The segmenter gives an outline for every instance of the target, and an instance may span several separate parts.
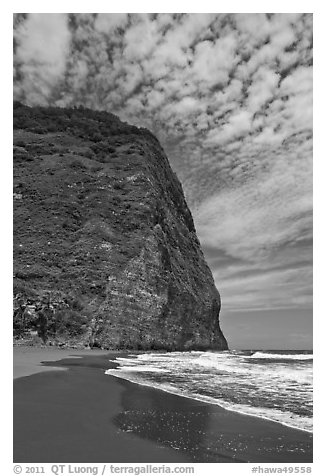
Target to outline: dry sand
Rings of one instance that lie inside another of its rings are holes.
[[[13,379],[31,375],[40,372],[56,370],[68,370],[61,365],[56,367],[54,366],[46,366],[42,365],[43,361],[49,362],[54,361],[52,362],[67,358],[79,358],[82,356],[106,355],[108,351],[85,349],[81,350],[69,349],[62,349],[47,347],[42,348],[17,346],[18,347],[14,347],[13,356]]]

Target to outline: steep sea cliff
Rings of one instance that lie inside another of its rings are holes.
[[[106,348],[186,350],[195,349],[227,350],[227,344],[219,325],[220,297],[200,246],[190,211],[186,203],[180,182],[171,168],[165,153],[158,141],[149,131],[122,122],[112,114],[84,109],[30,108],[15,102],[14,112],[14,329],[16,338],[26,338],[36,333],[45,342],[76,342],[89,343]]]

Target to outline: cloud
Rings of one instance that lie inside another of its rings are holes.
[[[18,44],[16,52],[16,61],[21,64],[21,70],[22,78],[20,86],[21,92],[28,100],[34,103],[41,104],[46,103],[52,92],[52,88],[56,85],[65,72],[66,62],[69,51],[70,34],[68,28],[67,17],[63,14],[31,14],[24,23],[20,24],[16,32],[16,39]]]
[[[311,217],[307,217],[312,205],[312,198],[310,194],[305,193],[303,180],[296,182],[295,178],[287,175],[283,176],[275,170],[265,178],[261,177],[260,180],[255,180],[241,187],[221,192],[203,202],[195,213],[199,229],[199,234],[203,243],[223,249],[231,255],[250,260],[263,257],[276,247],[299,236],[307,229],[311,229]],[[309,181],[309,175],[305,179]]]
[[[150,129],[158,136],[182,182],[204,248],[212,250],[209,260],[226,306],[239,309],[269,306],[306,306],[311,297],[311,270],[312,196],[312,14],[102,14],[30,14],[15,21],[16,50],[14,60],[15,78],[14,97],[30,105],[55,105],[63,107],[79,104],[96,109],[104,109],[117,114],[124,120]]]
[[[193,59],[192,72],[194,75],[195,79],[204,84],[204,87],[226,85],[229,80],[229,74],[232,68],[237,63],[237,56],[235,55],[236,45],[236,39],[231,35],[218,39],[214,42],[210,41],[202,41],[198,43],[195,48],[195,53]]]
[[[253,76],[252,84],[248,88],[248,92],[249,96],[247,100],[248,110],[254,113],[261,110],[264,105],[274,97],[275,91],[277,87],[280,80],[280,75],[264,67],[259,69]]]
[[[227,122],[221,127],[211,131],[207,134],[206,141],[206,145],[222,145],[235,139],[237,139],[242,136],[246,133],[251,129],[251,122],[252,116],[250,112],[244,110],[234,114],[229,117]]]
[[[99,32],[104,34],[109,35],[115,32],[119,28],[123,28],[127,25],[128,21],[128,15],[125,13],[117,13],[113,14],[98,14],[94,23],[94,28]]]
[[[307,287],[307,282],[312,282],[312,273],[311,268],[307,265],[302,267],[297,267],[294,269],[269,270],[235,278],[221,277],[219,273],[214,273],[215,280],[219,283],[219,287],[222,297],[223,310],[228,311],[242,311],[258,309],[291,309],[295,308],[308,309],[312,308],[312,287]],[[239,272],[244,271],[240,267]]]
[[[124,38],[126,45],[124,51],[124,56],[127,60],[136,61],[142,60],[142,59],[151,54],[154,49],[159,38],[157,28],[156,22],[151,22],[149,18],[145,16],[146,17],[141,17],[128,29],[126,31]]]

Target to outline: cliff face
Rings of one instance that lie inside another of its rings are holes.
[[[25,334],[33,330],[41,335],[40,322],[47,327],[46,338],[55,341],[65,338],[86,342],[90,340],[105,348],[160,349],[176,350],[189,349],[227,349],[227,344],[219,325],[220,297],[202,253],[196,234],[191,214],[187,206],[180,183],[171,168],[162,148],[154,136],[146,130],[125,124],[111,114],[80,109],[54,109],[28,108],[16,102],[14,110],[14,294],[16,301],[16,333]],[[48,317],[41,321],[38,309],[47,300]]]

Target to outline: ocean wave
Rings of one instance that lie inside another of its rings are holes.
[[[130,354],[125,357],[117,357],[113,362],[118,364],[117,368],[109,370],[105,373],[139,384],[163,390],[167,392],[205,402],[219,405],[228,410],[263,418],[306,431],[312,431],[312,355],[303,353],[276,353],[259,351],[236,354],[229,352],[183,352]]]
[[[255,352],[255,353],[249,356],[248,357],[248,358],[257,359],[269,359],[288,360],[312,360],[314,355],[310,354],[277,354],[261,352]]]
[[[180,388],[171,384],[148,381],[127,371],[116,369],[110,369],[104,372],[106,374],[140,385],[156,389],[175,395],[194,400],[219,406],[227,410],[249,416],[256,417],[277,423],[296,429],[309,432],[314,431],[311,417],[299,416],[287,411],[279,411],[281,410],[259,407],[255,407],[243,404],[232,403],[224,400],[196,393],[186,392]]]
[[[156,373],[160,374],[165,373],[169,373],[171,372],[167,369],[162,368],[160,367],[156,367],[143,365],[141,366],[131,365],[129,366],[124,366],[123,369],[124,371],[129,372],[141,372]]]

